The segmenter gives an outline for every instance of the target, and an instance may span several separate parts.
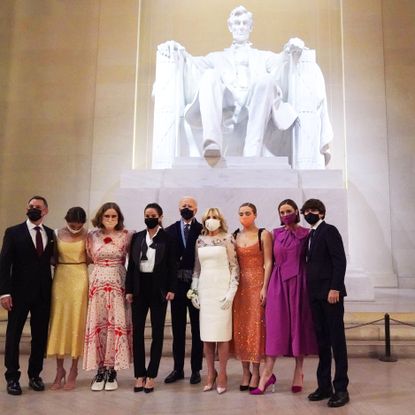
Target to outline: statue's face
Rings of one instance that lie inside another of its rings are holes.
[[[233,17],[229,23],[229,29],[233,36],[233,40],[238,43],[245,42],[249,39],[250,33],[252,30],[252,20],[247,13],[239,15]]]

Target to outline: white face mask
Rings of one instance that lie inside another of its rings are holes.
[[[213,232],[220,228],[221,223],[220,220],[211,218],[210,218],[205,221],[205,225],[207,229],[211,232]]]
[[[68,231],[71,233],[75,235],[76,234],[78,234],[85,228],[81,227],[80,229],[76,230],[73,229],[68,226],[67,227]]]

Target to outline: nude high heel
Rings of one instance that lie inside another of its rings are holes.
[[[215,374],[212,382],[205,385],[203,389],[203,392],[211,391],[215,385],[218,374],[216,370],[215,373]]]
[[[69,373],[67,381],[64,386],[63,389],[69,391],[67,390],[71,390],[75,389],[76,385],[76,381],[78,373],[78,371],[76,368],[75,370],[71,369]]]
[[[62,388],[66,381],[66,372],[64,368],[62,372],[57,372],[55,379],[53,383],[50,387],[50,390],[58,390]]]

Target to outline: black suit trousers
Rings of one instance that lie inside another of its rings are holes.
[[[199,311],[195,308],[187,297],[187,292],[190,288],[190,283],[179,280],[174,300],[171,303],[171,311],[173,338],[173,347],[174,369],[178,371],[183,371],[184,365],[187,318],[187,311],[189,311],[192,338],[191,361],[191,368],[192,372],[199,371],[202,369],[203,352],[203,344],[200,337]]]
[[[47,343],[50,309],[50,302],[40,298],[30,304],[14,296],[13,299],[13,308],[8,314],[8,320],[6,334],[5,359],[6,372],[5,377],[7,381],[12,380],[19,380],[20,376],[19,355],[19,346],[23,329],[30,311],[31,345],[31,351],[29,359],[28,372],[29,378],[38,377],[43,368],[43,361],[46,350]]]
[[[319,350],[319,362],[317,372],[318,387],[324,390],[328,390],[332,388],[331,379],[331,367],[332,357],[334,358],[335,366],[335,375],[333,381],[334,390],[337,392],[347,391],[349,381],[347,373],[348,371],[348,360],[343,317],[344,317],[344,306],[342,298],[339,303],[331,304],[325,299],[311,299],[310,303]]]
[[[134,377],[145,377],[156,378],[158,373],[159,366],[161,358],[164,338],[164,330],[167,302],[163,298],[161,292],[156,283],[154,274],[140,274],[140,289],[138,295],[134,297],[132,305],[133,339],[134,367]],[[145,363],[145,344],[144,339],[146,318],[149,310],[150,312],[150,317],[152,337],[150,353],[150,360],[147,369]]]

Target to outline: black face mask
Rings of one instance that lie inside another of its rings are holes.
[[[194,211],[188,208],[184,208],[180,210],[181,217],[185,220],[190,220],[194,215]]]
[[[144,221],[147,228],[152,229],[156,227],[159,223],[159,218],[145,218]]]
[[[313,225],[317,223],[320,219],[319,214],[309,213],[305,215],[304,216],[305,221],[311,225]]]
[[[41,210],[36,208],[29,208],[26,214],[30,221],[35,222],[41,219]]]

